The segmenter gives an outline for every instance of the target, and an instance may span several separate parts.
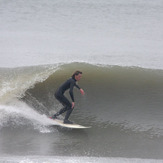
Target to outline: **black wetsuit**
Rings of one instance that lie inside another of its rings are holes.
[[[74,86],[78,88],[79,89],[81,88],[76,84],[76,80],[73,78],[71,78],[69,79],[59,87],[55,93],[55,96],[58,101],[65,107],[63,108],[52,117],[53,118],[55,118],[66,111],[67,111],[64,121],[67,121],[73,109],[72,110],[72,105],[70,101],[64,96],[65,91],[69,89],[70,89],[69,92],[70,96],[72,100],[72,102],[74,102],[74,98],[73,91]]]

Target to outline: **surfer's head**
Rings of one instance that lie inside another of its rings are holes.
[[[72,76],[72,78],[76,80],[77,81],[79,81],[81,79],[82,73],[81,71],[75,71]]]

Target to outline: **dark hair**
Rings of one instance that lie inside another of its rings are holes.
[[[75,71],[72,76],[72,78],[75,78],[75,75],[78,75],[83,73],[80,71]]]

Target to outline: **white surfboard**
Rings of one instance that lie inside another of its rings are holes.
[[[68,128],[74,128],[78,129],[91,128],[91,126],[84,126],[77,124],[72,123],[74,124],[65,124],[64,125],[63,120],[55,119],[52,120],[57,124],[54,125],[59,126],[60,126]]]

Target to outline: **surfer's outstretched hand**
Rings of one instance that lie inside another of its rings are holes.
[[[85,93],[83,89],[80,89],[80,92],[83,96]]]

